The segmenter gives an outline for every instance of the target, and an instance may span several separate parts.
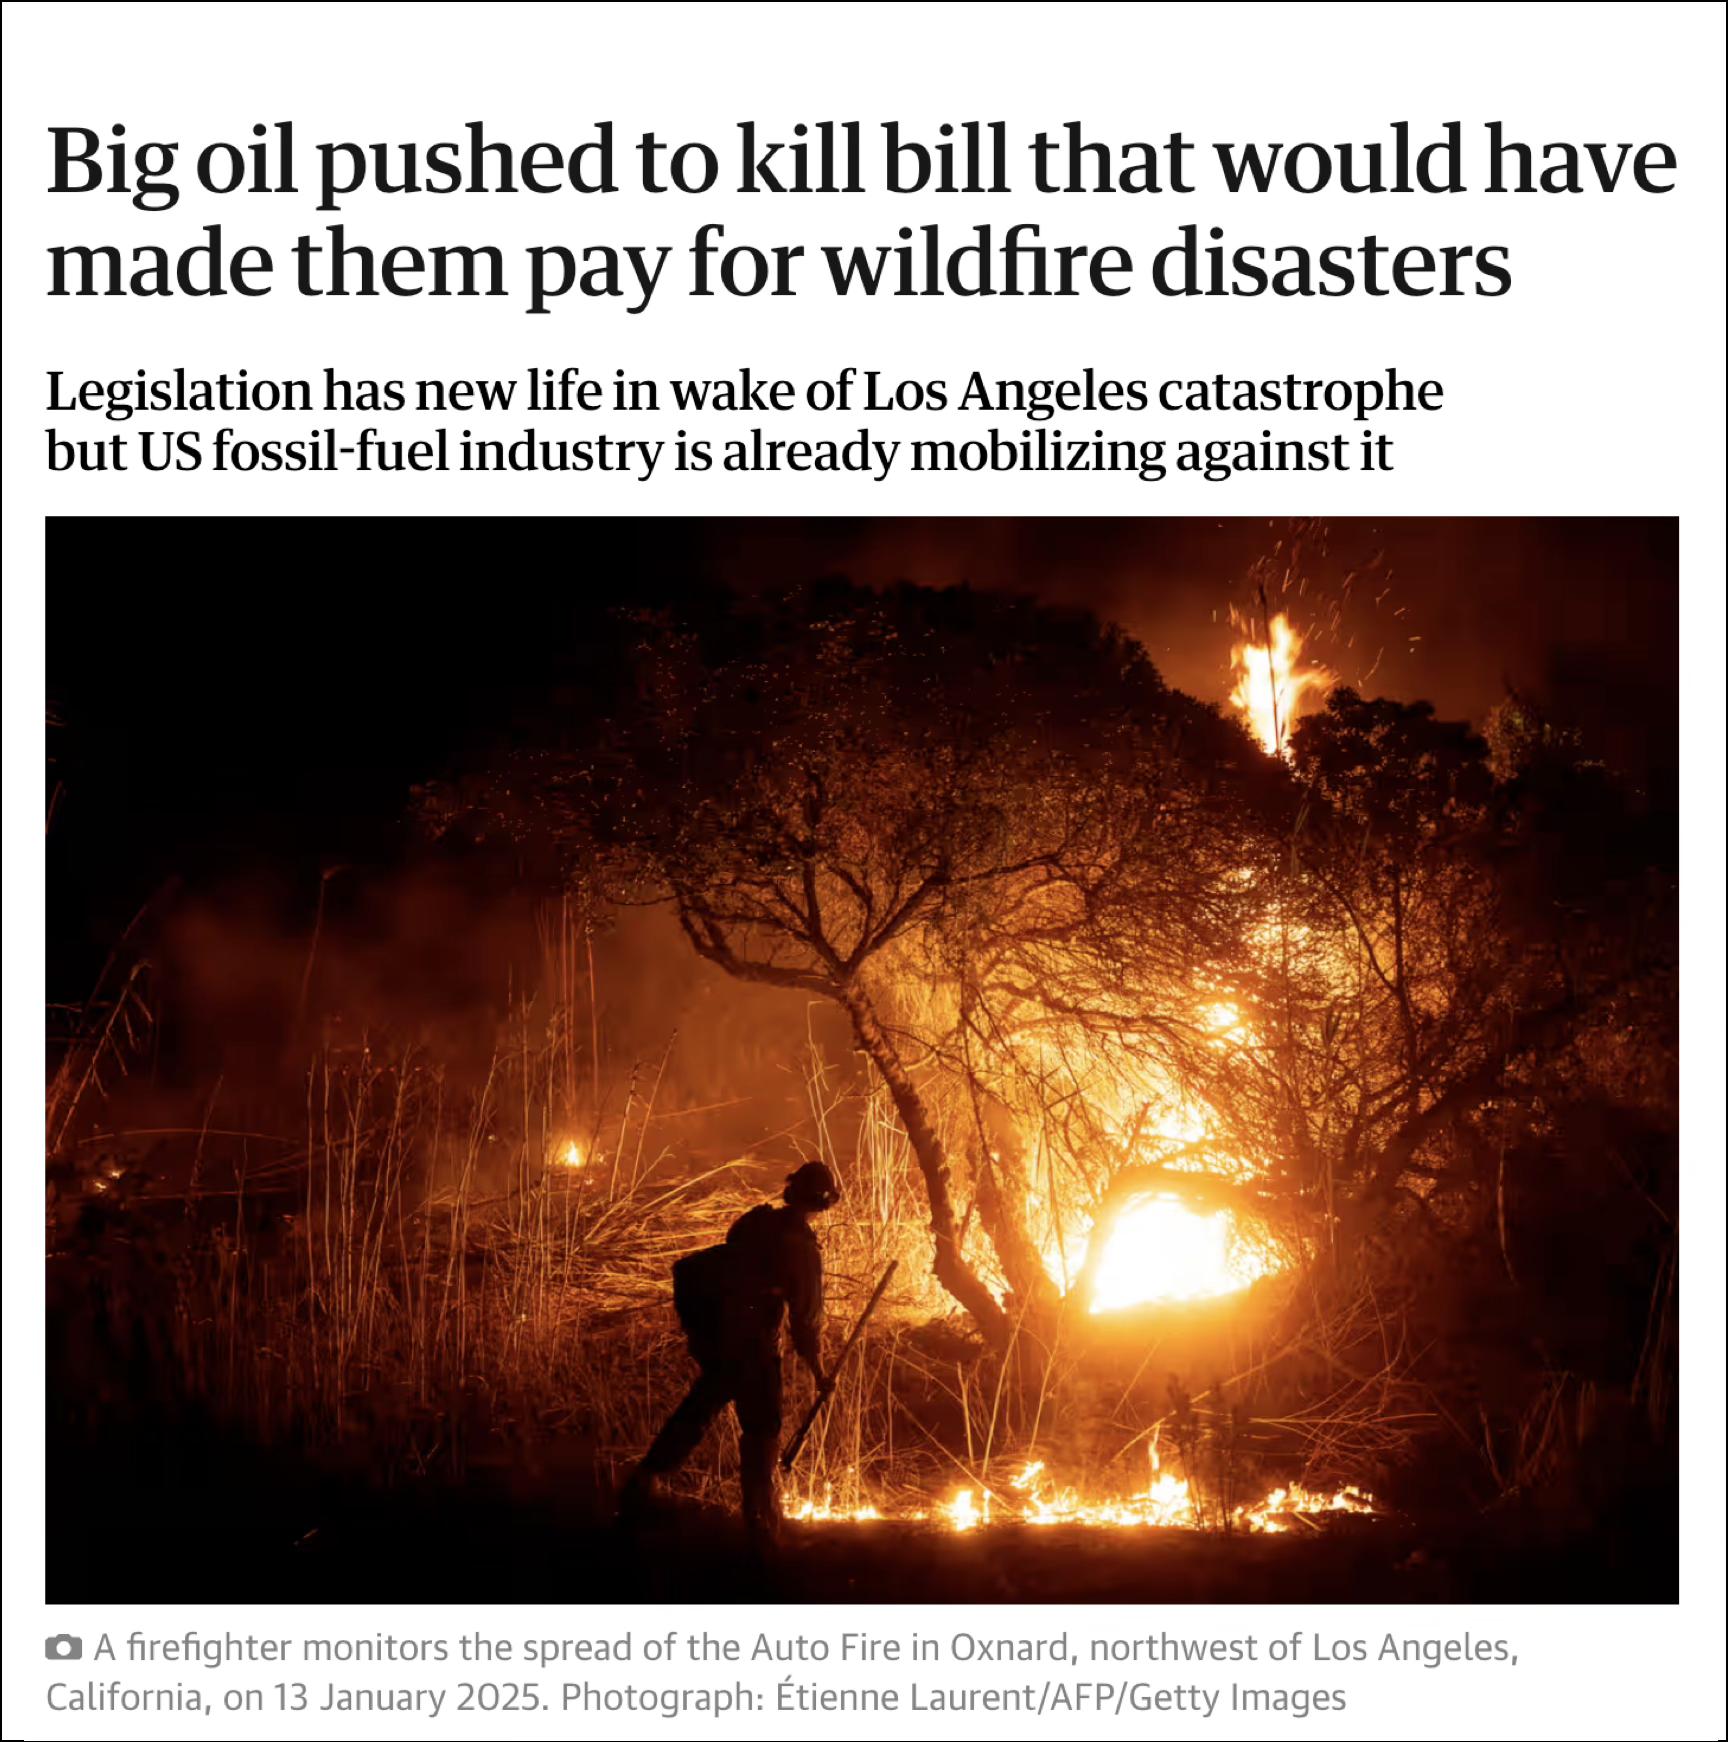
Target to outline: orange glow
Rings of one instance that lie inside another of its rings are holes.
[[[1131,1204],[1119,1215],[1097,1269],[1089,1311],[1095,1314],[1146,1303],[1208,1299],[1240,1290],[1275,1269],[1269,1254],[1257,1250],[1243,1238],[1228,1210],[1199,1211],[1172,1194],[1162,1194]]]
[[[1355,1485],[1348,1485],[1326,1495],[1297,1484],[1275,1489],[1257,1507],[1245,1510],[1243,1516],[1251,1529],[1271,1534],[1286,1532],[1292,1519],[1311,1519],[1328,1513],[1349,1513],[1372,1515],[1378,1510],[1372,1497]]]
[[[1241,640],[1232,648],[1231,663],[1238,675],[1230,698],[1267,754],[1289,757],[1289,732],[1309,697],[1319,698],[1332,686],[1332,675],[1319,666],[1302,666],[1300,659],[1303,644],[1284,612],[1271,617],[1268,641]]]
[[[798,1497],[786,1496],[782,1502],[782,1512],[791,1521],[820,1523],[835,1522],[863,1523],[882,1520],[883,1514],[875,1506],[864,1504],[849,1507],[836,1502],[831,1485],[825,1485],[821,1494],[808,1493]]]
[[[1027,1464],[1009,1486],[1021,1497],[1021,1521],[1036,1526],[1071,1524],[1193,1528],[1198,1521],[1187,1483],[1168,1473],[1153,1470],[1147,1489],[1139,1494],[1090,1502],[1083,1500],[1075,1489],[1054,1487],[1041,1462]]]
[[[563,1167],[571,1169],[583,1169],[587,1164],[587,1156],[576,1140],[572,1139],[565,1143],[559,1153],[559,1162]]]
[[[930,1524],[958,1535],[997,1525],[1196,1529],[1219,1522],[1198,1503],[1187,1480],[1161,1469],[1154,1455],[1145,1489],[1127,1495],[1084,1497],[1075,1489],[1055,1484],[1042,1461],[1027,1462],[1000,1494],[987,1487],[962,1486],[933,1508],[886,1513],[871,1504],[847,1508],[833,1505],[831,1497],[786,1499],[782,1510],[794,1522],[828,1523],[897,1521]],[[1381,1510],[1371,1495],[1353,1485],[1326,1492],[1294,1484],[1274,1488],[1259,1502],[1235,1506],[1229,1522],[1234,1529],[1266,1534],[1287,1533],[1295,1523],[1343,1514],[1378,1516]]]

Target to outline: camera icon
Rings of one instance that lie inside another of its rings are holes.
[[[56,1661],[69,1661],[81,1659],[83,1654],[83,1643],[80,1637],[62,1633],[45,1639],[45,1659]]]

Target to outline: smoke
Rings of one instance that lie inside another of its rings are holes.
[[[782,991],[739,983],[696,956],[666,910],[624,909],[586,934],[555,893],[522,884],[502,859],[428,855],[404,868],[333,868],[312,893],[257,872],[169,899],[132,941],[150,964],[149,996],[156,1020],[146,1052],[110,1083],[98,1123],[109,1131],[201,1127],[289,1133],[304,1123],[309,1065],[318,1054],[401,1056],[410,1050],[437,1072],[452,1101],[478,1091],[498,1054],[523,1046],[554,1051],[557,1036],[584,1119],[616,1120],[629,1100],[648,1123],[648,1143],[711,1162],[754,1151],[790,1155],[809,1114],[803,1063],[813,1042],[849,1083],[856,1079],[842,1026],[829,1008]]]

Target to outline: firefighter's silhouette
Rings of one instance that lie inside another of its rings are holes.
[[[689,1255],[673,1266],[674,1302],[699,1374],[625,1485],[621,1499],[625,1519],[639,1517],[657,1500],[660,1478],[680,1468],[713,1421],[730,1402],[738,1421],[741,1498],[746,1527],[757,1541],[772,1541],[777,1525],[776,1463],[782,1423],[781,1325],[786,1322],[793,1346],[821,1391],[831,1383],[822,1365],[823,1268],[811,1219],[837,1202],[841,1194],[828,1167],[811,1161],[788,1175],[781,1205],[762,1204],[740,1216],[730,1227],[724,1243]]]

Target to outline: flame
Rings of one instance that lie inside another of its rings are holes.
[[[1192,1208],[1175,1194],[1160,1194],[1129,1205],[1118,1218],[1096,1271],[1090,1310],[1094,1314],[1143,1303],[1207,1299],[1242,1289],[1274,1269],[1269,1254],[1257,1250],[1241,1236],[1234,1216],[1222,1209],[1207,1213]]]
[[[581,1169],[587,1166],[587,1157],[580,1144],[576,1140],[572,1139],[566,1142],[559,1154],[559,1164],[568,1169]]]
[[[1168,1179],[1162,1190],[1149,1187],[1117,1213],[1091,1266],[1088,1312],[1099,1314],[1147,1304],[1198,1301],[1234,1293],[1284,1268],[1289,1259],[1252,1214],[1223,1199],[1230,1188],[1249,1186],[1267,1172],[1265,1164],[1231,1154],[1218,1141],[1217,1120],[1209,1108],[1181,1095],[1153,1069],[1134,1081],[1100,1078],[1101,1093],[1090,1109],[1126,1166],[1143,1167]],[[1046,1199],[1035,1184],[1026,1195],[1026,1219],[1038,1239],[1048,1274],[1065,1294],[1076,1283],[1076,1269],[1070,1257],[1098,1238],[1097,1224],[1082,1219],[1061,1236]],[[1255,1026],[1236,1004],[1216,1000],[1197,1011],[1197,1024],[1215,1049],[1256,1045]],[[1070,1046],[1067,1056],[1071,1063],[1082,1049]]]
[[[1027,1462],[1000,1497],[989,1487],[963,1486],[934,1508],[887,1513],[872,1505],[834,1506],[831,1494],[783,1501],[784,1516],[796,1522],[872,1522],[892,1518],[902,1522],[926,1522],[956,1534],[967,1534],[1003,1521],[1039,1528],[1064,1525],[1098,1528],[1199,1529],[1209,1521],[1186,1480],[1162,1469],[1153,1455],[1146,1488],[1134,1494],[1087,1499],[1075,1488],[1056,1485],[1042,1461]],[[1375,1498],[1354,1484],[1327,1493],[1294,1483],[1272,1489],[1261,1501],[1235,1506],[1229,1519],[1234,1529],[1266,1534],[1287,1534],[1297,1522],[1318,1529],[1315,1520],[1330,1515],[1382,1516]],[[999,1500],[1003,1517],[993,1517],[993,1502]]]
[[[1378,1509],[1372,1497],[1356,1485],[1348,1485],[1326,1495],[1297,1484],[1274,1489],[1257,1507],[1243,1510],[1243,1517],[1251,1529],[1269,1534],[1286,1533],[1291,1520],[1312,1521],[1314,1516],[1329,1513],[1375,1514]]]
[[[782,1500],[782,1514],[791,1521],[820,1523],[839,1522],[863,1523],[881,1520],[884,1515],[876,1506],[868,1504],[848,1506],[836,1501],[832,1484],[824,1484],[821,1493],[808,1493],[801,1496],[784,1496]]]
[[[1309,694],[1325,694],[1334,679],[1322,667],[1299,664],[1303,643],[1284,612],[1271,617],[1267,640],[1260,642],[1248,638],[1232,647],[1231,664],[1238,675],[1230,700],[1243,716],[1257,740],[1268,754],[1289,757],[1289,733]]]
[[[1073,1488],[1057,1488],[1047,1479],[1042,1461],[1027,1464],[1009,1486],[1026,1497],[1018,1516],[1022,1522],[1038,1527],[1071,1523],[1128,1526],[1148,1525],[1166,1528],[1191,1528],[1199,1521],[1186,1481],[1154,1468],[1148,1487],[1141,1494],[1086,1503]]]

